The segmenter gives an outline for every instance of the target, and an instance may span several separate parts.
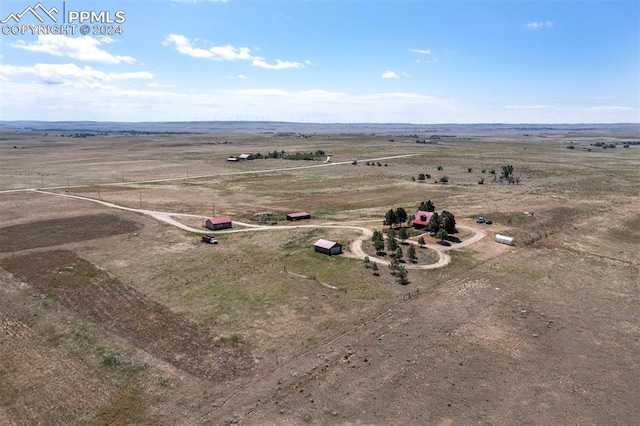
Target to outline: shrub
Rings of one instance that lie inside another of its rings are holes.
[[[102,358],[101,365],[106,368],[113,368],[118,367],[121,363],[121,362],[117,357],[110,355],[109,356],[105,356]]]

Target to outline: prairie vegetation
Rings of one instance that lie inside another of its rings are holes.
[[[453,423],[633,424],[640,414],[637,404],[638,340],[638,243],[640,236],[640,151],[637,127],[536,130],[452,128],[434,131],[413,126],[331,129],[280,129],[275,123],[272,128],[227,129],[196,133],[181,128],[167,134],[141,130],[124,133],[75,129],[40,131],[3,127],[0,153],[0,424],[233,424],[286,424],[309,423],[418,424]],[[126,207],[172,213],[177,222],[204,231],[202,217],[228,215],[238,222],[230,233],[214,232],[219,245],[202,244],[198,233],[183,230],[145,215],[61,195],[77,195]],[[455,215],[456,234],[417,233],[405,225],[419,206]],[[398,261],[396,269],[352,258],[349,244],[362,236],[355,229],[313,227],[326,223],[362,227],[381,232],[361,246],[368,255]],[[305,161],[269,160],[226,162],[230,154],[279,152],[324,154]],[[429,245],[452,243],[451,264],[435,270],[410,269],[437,262],[439,256]],[[343,244],[345,255],[325,256],[311,247],[319,237]],[[286,212],[311,212],[301,228],[284,229]],[[455,249],[456,240],[465,241],[473,235],[464,225],[484,230],[488,237],[463,249]],[[515,237],[518,244],[511,248],[493,242],[495,232]],[[390,249],[382,235],[391,231],[399,238]],[[493,219],[493,225],[475,224],[478,215]],[[268,229],[251,232],[251,224]],[[628,149],[601,148],[626,144]]]

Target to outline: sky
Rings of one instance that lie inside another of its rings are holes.
[[[219,120],[364,123],[605,123],[640,122],[640,0],[540,0],[534,1],[432,0],[149,0],[145,1],[53,0],[1,0],[0,13],[0,120],[89,121],[215,121]]]

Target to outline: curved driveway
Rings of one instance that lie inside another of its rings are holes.
[[[345,224],[339,225],[330,223],[310,225],[285,225],[267,226],[250,224],[233,220],[234,224],[246,227],[242,229],[216,231],[224,234],[231,233],[310,228],[326,228],[356,230],[362,235],[350,243],[351,253],[344,253],[346,257],[361,259],[368,257],[370,261],[387,266],[391,262],[366,254],[362,248],[362,242],[372,237],[374,231],[365,227]],[[172,213],[132,208],[92,198],[68,194],[63,194],[34,189],[29,191],[42,194],[69,198],[93,202],[111,208],[143,214],[186,231],[196,233],[204,234],[211,231],[194,228],[177,221],[174,217],[188,217],[206,220],[206,216],[178,213]],[[470,230],[475,233],[472,237],[462,242],[448,246],[444,246],[437,244],[426,244],[422,246],[436,251],[439,257],[436,263],[425,265],[406,264],[406,269],[434,269],[446,266],[452,261],[447,252],[452,249],[458,249],[473,244],[486,236],[486,231],[458,224],[458,228]],[[414,240],[405,240],[410,244],[419,245]]]

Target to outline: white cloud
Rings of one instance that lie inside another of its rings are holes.
[[[545,110],[558,109],[558,107],[556,106],[544,105],[509,105],[505,106],[506,109],[521,110]]]
[[[526,26],[529,30],[530,29],[549,28],[553,26],[553,22],[551,21],[547,21],[543,22],[530,22],[526,24]]]
[[[106,45],[115,42],[112,38],[106,37],[101,39],[97,39],[90,36],[74,37],[69,37],[62,35],[39,35],[37,41],[30,44],[22,40],[10,44],[11,47],[27,50],[33,52],[43,53],[85,61],[98,62],[111,64],[130,63],[134,63],[135,59],[130,56],[122,56],[114,55],[98,47],[103,44]]]
[[[635,111],[639,108],[630,107],[626,106],[594,106],[589,108],[590,111],[603,112],[628,112]]]
[[[395,79],[401,77],[410,77],[410,75],[406,71],[402,71],[401,75],[393,71],[386,71],[382,73],[381,77],[384,79]]]
[[[128,72],[124,73],[108,72],[97,70],[89,66],[80,67],[75,64],[46,64],[40,63],[30,67],[22,66],[0,65],[0,78],[7,80],[9,76],[21,76],[28,75],[35,76],[39,79],[39,83],[47,85],[66,85],[81,88],[90,87],[94,88],[99,87],[106,88],[105,83],[136,79],[153,79],[153,74],[146,72]]]
[[[287,61],[283,61],[278,59],[275,64],[270,64],[265,61],[261,58],[254,58],[252,61],[252,65],[262,68],[267,69],[278,70],[292,68],[302,68],[305,66],[298,62]]]
[[[246,47],[235,47],[231,45],[215,46],[206,49],[193,46],[192,42],[187,37],[177,34],[171,34],[161,43],[166,46],[174,46],[179,53],[196,58],[207,59],[217,61],[232,61],[241,60],[250,62],[254,66],[265,69],[278,70],[293,68],[304,68],[305,64],[299,62],[285,61],[278,59],[273,64],[268,62],[262,57],[252,55],[250,49]],[[309,60],[304,62],[310,64]]]
[[[420,59],[415,59],[415,62],[419,64],[424,63],[426,63],[437,62],[437,58],[433,57],[431,49],[409,49],[410,52],[420,55]]]
[[[552,123],[637,122],[640,111],[637,107],[614,106],[596,107],[592,105],[513,104],[508,107],[456,99],[447,99],[414,92],[355,93],[331,91],[314,88],[298,91],[269,87],[240,90],[204,90],[195,88],[191,91],[180,88],[149,87],[145,84],[138,84],[127,89],[119,86],[118,79],[133,78],[131,74],[114,75],[89,68],[69,68],[64,75],[73,74],[94,76],[94,80],[84,77],[88,84],[36,84],[16,80],[12,75],[27,68],[0,66],[0,77],[10,71],[12,80],[2,82],[2,101],[0,105],[0,116],[5,120],[44,120],[149,121],[235,120],[256,120],[325,122],[480,123],[494,122],[515,123]],[[115,87],[106,86],[105,82],[112,82]]]

